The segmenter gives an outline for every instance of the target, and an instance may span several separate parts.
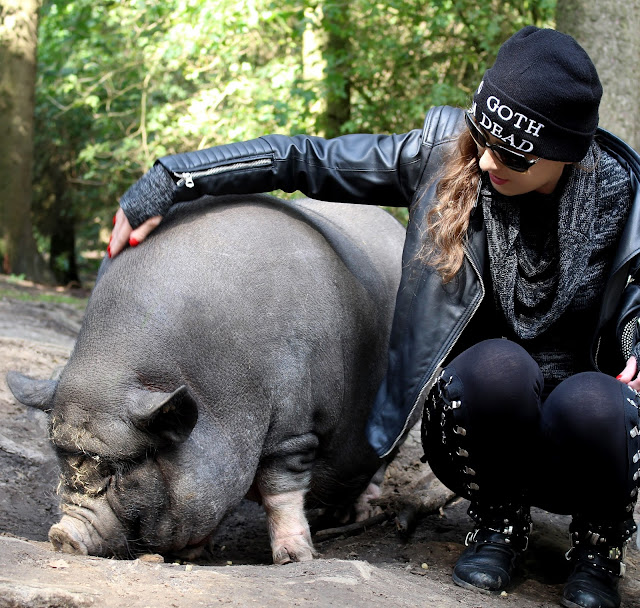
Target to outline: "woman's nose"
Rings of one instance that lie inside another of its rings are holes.
[[[484,172],[492,172],[503,167],[504,166],[494,155],[488,148],[484,148],[479,160],[479,165],[480,169]]]

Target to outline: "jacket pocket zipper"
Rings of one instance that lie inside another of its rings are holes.
[[[185,185],[188,188],[193,188],[195,179],[243,169],[248,169],[270,165],[272,161],[271,157],[249,161],[243,161],[227,165],[216,166],[206,170],[191,172],[172,172],[179,180],[177,186]]]

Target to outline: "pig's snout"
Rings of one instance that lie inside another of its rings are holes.
[[[56,551],[72,554],[88,555],[91,544],[90,534],[87,526],[85,522],[75,518],[64,515],[59,524],[54,524],[49,531],[49,539]]]
[[[127,552],[127,542],[121,526],[112,512],[106,514],[96,513],[86,508],[73,505],[67,505],[63,508],[66,513],[59,523],[53,525],[49,532],[49,539],[55,550],[67,553],[83,555],[92,555],[104,557],[125,556]]]

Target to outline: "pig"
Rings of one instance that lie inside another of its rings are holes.
[[[362,501],[377,490],[370,480],[382,464],[365,439],[364,428],[373,398],[384,374],[394,303],[400,276],[404,228],[378,207],[305,200],[290,202],[263,195],[237,195],[175,205],[160,226],[146,241],[103,264],[70,359],[57,380],[36,380],[11,371],[6,380],[19,402],[49,411],[49,434],[60,464],[61,521],[51,527],[49,539],[57,550],[79,554],[128,558],[144,553],[194,556],[206,544],[224,515],[248,495],[264,505],[274,563],[312,560],[314,552],[305,508],[332,508]]]

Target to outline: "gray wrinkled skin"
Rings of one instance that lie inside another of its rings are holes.
[[[364,438],[365,420],[386,365],[386,349],[401,266],[402,228],[379,208],[312,202],[304,203],[303,214],[266,197],[244,196],[227,205],[223,199],[177,207],[148,240],[105,264],[91,298],[74,351],[57,384],[14,379],[9,384],[23,402],[50,410],[50,435],[59,457],[62,473],[59,489],[64,517],[51,529],[50,538],[57,549],[82,554],[128,557],[144,552],[183,554],[205,543],[225,514],[250,492],[265,503],[275,562],[310,559],[313,551],[300,504],[336,506],[357,499],[380,464]],[[323,226],[324,236],[313,227],[316,218]]]

